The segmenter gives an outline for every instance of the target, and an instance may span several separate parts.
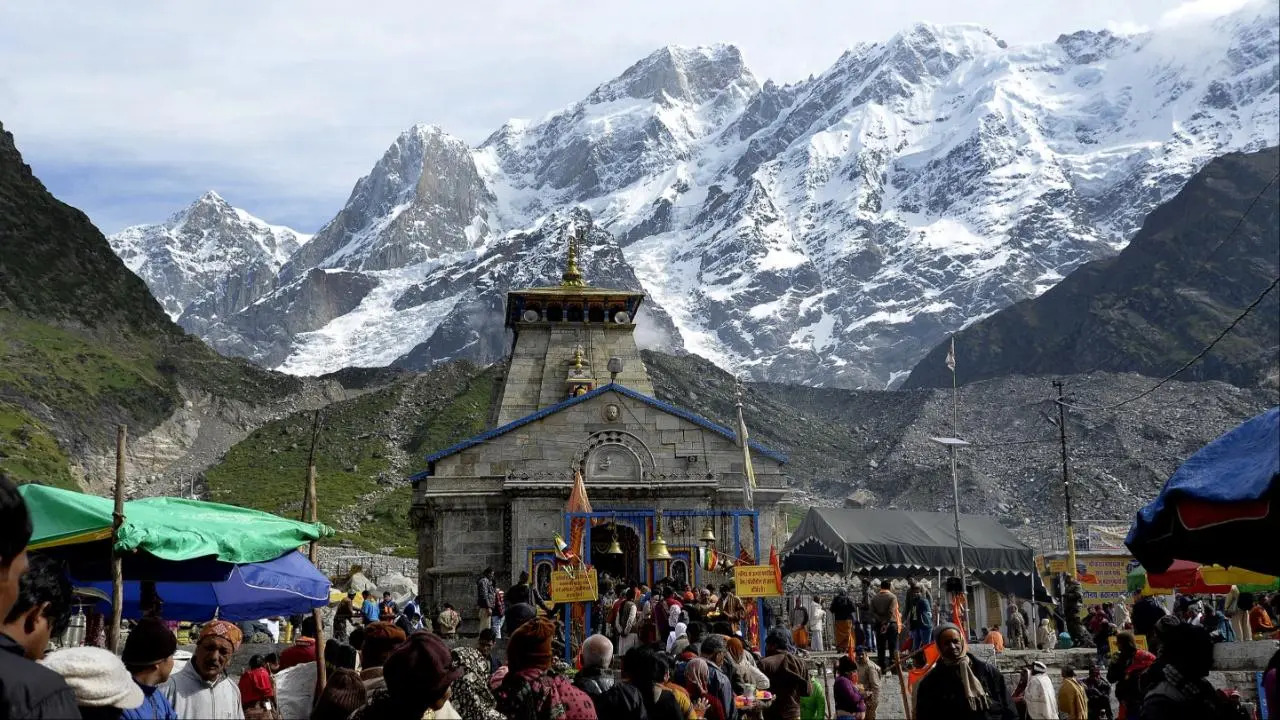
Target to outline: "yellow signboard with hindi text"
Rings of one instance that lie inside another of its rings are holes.
[[[586,569],[578,568],[571,574],[567,569],[558,569],[552,573],[550,587],[551,602],[555,604],[582,602],[592,602],[598,600],[598,588],[597,571],[593,568]]]
[[[775,570],[772,565],[739,565],[734,567],[734,573],[735,591],[738,596],[747,598],[776,597],[783,595],[778,585]]]

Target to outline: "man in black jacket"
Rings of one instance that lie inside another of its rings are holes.
[[[932,637],[940,653],[940,658],[934,666],[919,682],[915,691],[917,720],[1016,720],[1017,713],[1003,676],[993,665],[986,663],[967,653],[967,643],[960,629],[952,623],[941,623],[934,629]]]
[[[853,641],[853,622],[856,609],[854,602],[847,594],[846,590],[840,589],[831,602],[830,609],[834,623],[837,650],[842,653],[847,653]]]
[[[7,634],[0,633],[0,718],[80,718],[73,691],[58,674],[25,658],[24,647]],[[4,474],[0,472],[0,617],[7,617],[19,598],[20,581],[27,568],[26,546],[33,529],[25,504],[16,487]]]
[[[617,682],[607,669],[612,661],[613,643],[603,635],[595,634],[586,638],[581,649],[581,660],[582,668],[574,677],[574,685],[588,695],[595,706],[597,717],[618,720],[622,718],[639,718],[648,720],[643,698],[638,689],[626,683]]]

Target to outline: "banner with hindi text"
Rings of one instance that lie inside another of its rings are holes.
[[[774,567],[770,565],[739,565],[734,567],[735,593],[741,597],[747,598],[778,597],[782,595],[782,590],[778,585]]]

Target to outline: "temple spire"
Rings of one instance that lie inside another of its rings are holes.
[[[585,233],[585,227],[578,226],[569,236],[566,266],[562,278],[562,287],[586,287],[587,283],[584,279],[577,263],[578,247]]]

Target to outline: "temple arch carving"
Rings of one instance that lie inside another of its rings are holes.
[[[574,456],[572,467],[581,471],[586,482],[644,482],[652,476],[655,465],[652,453],[640,438],[628,432],[619,430],[608,430],[593,433]]]

